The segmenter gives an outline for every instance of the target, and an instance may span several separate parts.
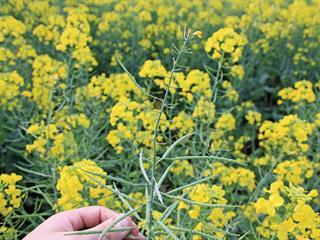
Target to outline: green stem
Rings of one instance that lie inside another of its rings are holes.
[[[173,65],[170,74],[169,80],[162,103],[161,108],[156,121],[153,136],[153,158],[151,170],[151,176],[150,181],[151,179],[150,190],[150,205],[147,212],[148,226],[148,234],[147,238],[148,240],[152,240],[153,238],[152,224],[153,224],[152,216],[154,203],[155,196],[154,191],[155,193],[155,167],[157,162],[156,151],[157,153],[156,145],[158,130],[161,118],[162,115],[166,106],[166,101],[168,96],[172,81],[174,72],[175,72],[177,64],[181,56],[185,49],[187,43],[192,36],[188,35],[190,34],[186,32],[183,44],[177,55],[176,59],[173,59]]]

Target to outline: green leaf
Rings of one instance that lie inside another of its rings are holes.
[[[159,186],[155,179],[153,179],[155,182],[155,191],[158,198],[161,203],[164,204],[163,201],[159,188]]]
[[[141,171],[146,181],[150,184],[151,184],[151,181],[150,181],[143,165],[143,150],[141,149],[139,157],[139,162]]]
[[[167,150],[163,155],[159,161],[158,159],[158,162],[156,163],[158,163],[167,157],[172,150],[179,144],[186,140],[187,139],[191,136],[195,134],[196,133],[191,133],[186,135],[185,135],[180,138],[173,143]]]

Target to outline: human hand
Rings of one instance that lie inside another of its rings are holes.
[[[67,235],[73,233],[76,231],[102,231],[107,228],[117,219],[122,216],[121,215],[105,207],[93,206],[63,212],[53,215],[41,224],[22,240],[97,240],[100,234],[80,235]],[[130,217],[126,217],[114,226],[111,228],[115,229],[132,227],[134,229],[124,231],[114,232],[110,232],[104,235],[101,239],[104,240],[124,240],[130,234],[134,236],[138,240],[143,240],[146,238],[141,234],[140,234],[135,224]]]

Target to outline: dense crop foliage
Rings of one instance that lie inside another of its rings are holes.
[[[148,239],[281,239],[320,239],[320,203],[318,195],[320,188],[320,29],[320,0],[212,0],[192,1],[178,0],[126,1],[106,0],[1,0],[0,11],[0,239],[20,239],[45,219],[56,212],[91,205],[102,205],[132,216]]]

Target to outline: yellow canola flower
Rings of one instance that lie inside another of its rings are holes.
[[[194,168],[192,164],[187,160],[178,160],[180,161],[176,161],[175,166],[174,164],[172,168],[171,166],[170,172],[177,175],[182,175],[192,177],[196,176],[194,174]]]
[[[215,227],[222,228],[234,217],[236,216],[236,213],[232,211],[224,211],[224,209],[220,208],[214,208],[211,212],[207,219],[209,219],[214,223]]]
[[[85,128],[89,128],[91,123],[87,116],[85,114],[81,113],[82,114],[74,114],[66,117],[66,122],[70,124],[72,128],[75,128],[77,126],[81,126]]]
[[[160,60],[146,60],[143,65],[139,73],[140,78],[141,77],[148,78],[162,77],[164,78],[168,74],[167,71],[163,65],[162,65]]]
[[[90,34],[90,27],[88,19],[89,17],[85,9],[75,8],[69,8],[68,11],[68,15],[66,19],[66,23],[64,29],[59,37],[59,41],[55,48],[59,51],[67,52],[70,48],[72,58],[76,61],[75,67],[80,69],[80,66],[85,66],[90,72],[93,66],[97,66],[97,62],[93,55],[89,45],[92,41],[92,38]]]
[[[318,195],[318,191],[312,190],[307,195],[302,187],[296,187],[290,183],[289,186],[285,186],[281,180],[278,180],[270,185],[270,189],[265,191],[270,194],[268,199],[260,197],[253,205],[257,214],[263,214],[265,215],[260,225],[256,228],[257,232],[267,238],[271,232],[276,232],[278,239],[283,240],[288,240],[290,235],[296,239],[318,239],[320,228],[320,217],[307,202]],[[283,215],[283,211],[285,211],[286,215]],[[285,198],[281,196],[286,196]]]
[[[53,123],[45,125],[44,120],[39,123],[35,123],[31,124],[27,130],[27,133],[31,135],[35,138],[32,143],[26,145],[26,150],[28,154],[34,153],[38,153],[42,159],[49,159],[52,157],[59,160],[64,160],[67,156],[68,158],[76,156],[77,150],[77,144],[74,138],[73,130],[78,129],[85,128],[89,128],[91,124],[90,120],[88,119],[86,115],[82,113],[78,114],[67,115],[63,109],[61,112],[56,112],[54,116],[52,117]],[[44,158],[45,154],[50,158]]]
[[[236,101],[234,102],[238,101],[239,98],[239,94],[236,89],[232,86],[231,82],[227,81],[223,81],[222,86],[226,91],[224,97],[228,98],[231,101]]]
[[[12,16],[1,16],[0,19],[0,43],[2,43],[5,39],[6,37],[11,36],[18,38],[22,37],[22,36],[26,31],[26,26],[20,21],[16,19]]]
[[[177,132],[177,136],[181,137],[187,134],[192,133],[194,128],[195,128],[195,123],[191,115],[190,115],[183,111],[182,111],[177,114],[179,115],[174,116],[170,125],[170,129]]]
[[[312,124],[303,120],[299,119],[298,115],[288,115],[276,122],[264,121],[259,129],[259,133],[258,138],[260,141],[259,145],[265,149],[269,152],[273,149],[283,149],[284,153],[291,154],[300,154],[305,152],[309,149],[309,145],[307,143],[308,138],[312,135],[313,128]]]
[[[254,205],[255,208],[257,213],[268,214],[270,216],[274,216],[275,214],[275,210],[274,206],[269,203],[270,202],[262,198],[259,198],[255,204]]]
[[[188,212],[189,217],[192,219],[197,219],[200,215],[201,211],[201,207],[199,206],[193,206],[192,209],[191,208]]]
[[[315,92],[313,90],[313,86],[311,82],[307,80],[303,80],[299,81],[294,84],[294,88],[290,87],[281,89],[277,95],[281,98],[278,102],[278,104],[281,104],[286,101],[290,101],[294,103],[298,103],[303,102],[311,103],[315,102],[316,98]]]
[[[211,209],[205,206],[207,204],[226,204],[228,200],[224,197],[226,193],[221,186],[202,183],[183,190],[188,193],[190,200],[198,204],[190,202],[186,202],[180,201],[178,209],[187,211],[189,219],[198,219],[201,217],[210,221],[203,220],[195,226],[194,230],[203,232],[208,234],[217,236],[221,235],[221,232],[216,232],[215,229],[222,228],[236,215],[235,212],[221,208],[215,208]],[[211,210],[208,212],[208,208]]]
[[[202,117],[206,117],[212,121],[213,121],[215,116],[215,104],[212,102],[203,97],[201,97],[198,101],[196,105],[192,114],[193,117],[196,117],[204,120],[204,118]]]
[[[50,97],[52,95],[54,88],[61,88],[61,84],[66,80],[68,71],[68,67],[64,63],[51,58],[47,55],[38,55],[35,59],[32,65],[33,68],[32,77],[33,75],[32,82],[33,83],[31,93],[32,93],[31,97],[34,102],[38,105],[39,109],[48,110],[55,105]]]
[[[258,112],[250,110],[249,110],[246,115],[245,117],[249,124],[251,125],[255,125],[255,124],[259,125],[261,122],[262,118],[262,114]]]
[[[224,112],[220,117],[219,117],[216,124],[216,128],[228,131],[231,131],[235,129],[236,127],[236,120],[231,113]]]
[[[58,210],[68,210],[89,205],[89,200],[93,199],[96,200],[96,204],[106,206],[108,201],[108,203],[113,201],[112,192],[100,186],[106,184],[105,178],[98,176],[92,174],[98,174],[104,177],[107,173],[101,168],[92,160],[83,159],[83,160],[77,162],[70,166],[65,166],[60,169],[59,178],[56,187],[61,196],[60,196],[55,207]]]
[[[245,71],[242,65],[238,64],[234,65],[233,65],[230,70],[231,71],[231,75],[238,78],[240,80],[242,80],[245,74]]]
[[[303,183],[306,179],[310,179],[314,174],[314,171],[315,167],[313,163],[309,161],[306,157],[302,156],[295,160],[290,160],[284,161],[279,163],[273,171],[278,177],[279,179],[284,180],[285,180],[294,184],[294,185],[298,185],[303,184]]]
[[[53,15],[49,15],[47,23],[40,24],[36,26],[33,30],[33,34],[41,41],[45,43],[47,45],[51,42],[52,42],[56,45],[58,44],[60,37],[62,31],[65,26],[65,18],[63,15],[55,14],[51,14]]]
[[[131,144],[142,144],[148,147],[152,147],[152,139],[154,127],[154,123],[157,119],[158,116],[156,112],[152,103],[148,101],[145,101],[142,103],[136,101],[132,101],[125,97],[122,97],[112,108],[108,110],[110,114],[109,122],[112,127],[105,139],[110,143],[117,153],[121,153],[123,150],[123,145],[128,144],[129,140]],[[165,114],[162,114],[159,127],[160,131],[164,131],[169,127],[169,123]],[[161,136],[156,140],[161,141]]]
[[[12,71],[14,72],[0,73],[0,106],[4,108],[9,110],[13,110],[14,108],[18,107],[19,103],[18,97],[21,95],[21,89],[24,85],[24,80],[16,71]]]
[[[91,77],[90,82],[87,86],[88,97],[91,97],[101,99],[103,102],[110,98],[114,100],[119,100],[123,97],[129,98],[132,95],[140,99],[145,97],[142,92],[130,78],[127,73],[122,73],[118,74],[112,74],[108,77],[104,74],[99,75]]]
[[[215,59],[220,59],[224,53],[229,54],[230,54],[232,62],[234,63],[239,61],[243,53],[243,48],[246,44],[247,43],[247,39],[243,36],[240,35],[233,30],[235,29],[230,28],[226,27],[228,28],[222,28],[212,34],[212,36],[208,38],[206,42],[205,47],[206,52],[211,53],[212,51],[212,58]]]
[[[4,217],[11,213],[13,211],[21,206],[23,196],[22,193],[21,189],[17,188],[16,183],[22,180],[22,176],[15,174],[17,173],[12,173],[10,174],[0,174],[0,215],[4,216]]]
[[[278,194],[271,194],[269,197],[269,202],[275,207],[279,207],[284,203],[284,199]]]
[[[214,185],[211,186],[208,184],[201,183],[196,185],[190,189],[189,196],[192,201],[199,203],[218,203],[225,204],[227,201],[224,196],[225,196],[225,191],[220,186]]]
[[[208,74],[197,69],[194,69],[189,72],[185,78],[181,77],[178,77],[175,79],[180,89],[180,90],[179,94],[187,98],[188,102],[192,102],[194,100],[195,96],[200,96],[209,98],[212,96],[212,92],[210,78]]]
[[[223,186],[233,186],[237,185],[244,188],[247,188],[250,192],[254,190],[255,186],[255,175],[253,171],[240,167],[231,167],[226,165],[222,163],[216,162],[218,163],[213,163],[210,165],[210,169],[206,170],[204,173],[205,176],[218,176],[219,181],[220,181]]]

